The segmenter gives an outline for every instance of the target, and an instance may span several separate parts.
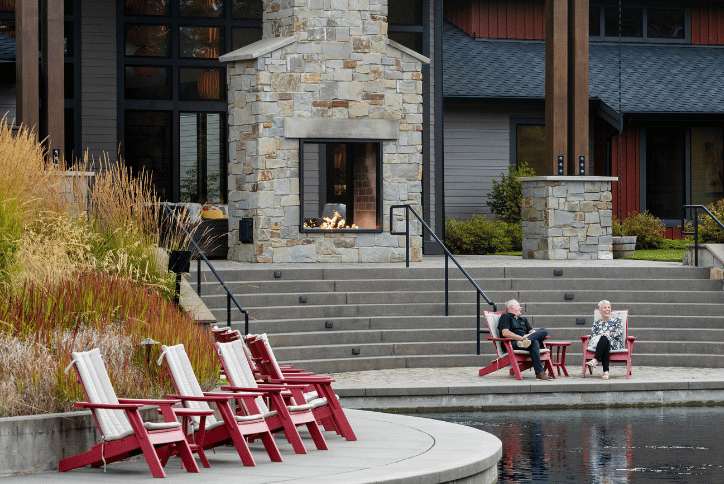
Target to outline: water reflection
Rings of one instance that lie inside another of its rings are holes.
[[[602,410],[558,410],[422,414],[417,415],[475,427],[497,436],[503,443],[503,456],[499,464],[499,482],[614,484],[621,483],[724,483],[724,445],[719,435],[719,429],[724,418],[724,407],[709,408],[606,409]]]

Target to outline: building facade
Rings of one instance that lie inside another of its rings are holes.
[[[239,178],[235,140],[230,64],[218,59],[264,39],[265,9],[275,2],[258,0],[0,0],[0,113],[37,127],[40,137],[49,139],[50,152],[71,161],[86,154],[93,158],[120,156],[132,170],[150,170],[158,195],[169,201],[238,205]],[[593,1],[589,2],[590,58],[590,146],[586,174],[620,178],[613,186],[614,216],[647,210],[667,221],[673,236],[682,203],[707,203],[724,197],[722,167],[724,106],[724,5],[716,1]],[[468,217],[474,213],[489,215],[486,199],[494,181],[512,165],[527,161],[542,176],[547,168],[543,159],[545,24],[543,0],[356,0],[290,0],[281,4],[321,11],[335,28],[332,12],[381,7],[377,21],[386,26],[388,39],[430,60],[421,64],[421,118],[419,136],[419,206],[425,219],[439,235],[443,233],[445,216]],[[317,170],[314,175],[297,175],[302,197],[297,231],[304,233],[304,219],[321,219],[327,202],[347,205],[338,192],[318,196],[320,184],[335,173]],[[302,157],[321,159],[330,139],[308,137],[317,143],[294,141]],[[232,246],[238,245],[238,221],[253,216],[241,203],[231,215]],[[422,243],[425,254],[436,251],[426,236]],[[309,114],[322,109],[346,109],[311,105]],[[379,231],[389,233],[389,223],[380,223]],[[300,214],[306,210],[319,211],[312,218]],[[249,248],[231,251],[237,259]]]

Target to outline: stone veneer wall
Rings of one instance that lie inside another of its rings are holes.
[[[264,36],[266,40],[294,36],[297,40],[252,59],[228,62],[229,132],[230,157],[229,172],[230,244],[233,260],[261,262],[374,262],[403,261],[405,256],[405,237],[390,235],[389,206],[409,203],[422,215],[422,61],[415,53],[387,43],[387,0],[265,0]],[[380,139],[383,148],[381,233],[300,233],[299,139],[285,137],[285,127],[290,119],[338,121],[327,138],[356,138],[353,120],[395,121],[394,139]],[[238,243],[238,220],[243,217],[254,217],[254,244]],[[421,261],[421,228],[415,219],[411,225],[411,259]],[[403,217],[397,217],[395,230],[404,230]]]
[[[569,176],[520,177],[523,188],[523,203],[521,215],[523,223],[523,258],[551,260],[574,259],[612,259],[612,205],[611,182],[616,181],[617,177]]]

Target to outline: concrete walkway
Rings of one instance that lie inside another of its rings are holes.
[[[243,467],[233,446],[206,452],[212,467],[193,474],[182,471],[179,458],[173,458],[164,469],[171,483],[195,483],[204,482],[218,484],[234,483],[257,484],[279,483],[292,484],[321,484],[344,483],[349,484],[386,483],[433,484],[471,478],[468,482],[485,483],[497,481],[497,463],[502,454],[502,445],[499,439],[482,431],[449,423],[421,418],[347,409],[347,414],[358,440],[349,442],[330,432],[324,432],[329,449],[325,451],[316,450],[306,430],[302,434],[309,454],[303,455],[295,454],[282,435],[275,438],[284,460],[280,463],[270,462],[260,442],[250,444],[256,463],[256,467]],[[153,479],[144,460],[138,457],[109,465],[105,473],[102,468],[81,468],[63,473],[55,472],[0,478],[1,482],[16,482],[22,484],[60,483],[77,484],[85,483],[124,484],[132,482],[149,482]]]
[[[388,411],[491,410],[505,409],[512,405],[529,408],[541,407],[554,408],[577,407],[656,405],[724,405],[724,373],[723,369],[646,367],[634,365],[630,379],[625,378],[626,370],[624,365],[611,365],[610,380],[602,380],[600,366],[591,375],[581,378],[581,365],[568,366],[569,377],[561,376],[548,381],[535,380],[532,370],[525,371],[520,381],[509,375],[509,366],[482,377],[478,376],[479,367],[447,368],[416,368],[339,373],[330,375],[336,380],[335,389],[344,407]]]

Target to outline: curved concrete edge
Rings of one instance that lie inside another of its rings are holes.
[[[523,383],[492,385],[484,389],[478,386],[422,387],[399,387],[352,388],[336,387],[335,390],[345,408],[388,411],[413,411],[490,410],[505,409],[512,405],[524,405],[529,408],[601,407],[655,405],[721,405],[724,401],[724,381],[691,381],[679,380],[657,381],[616,381],[583,383],[579,380],[569,380],[565,382]]]
[[[417,417],[347,409],[346,413],[357,436],[357,441],[346,441],[331,432],[323,432],[330,450],[320,451],[314,450],[307,431],[302,434],[307,441],[309,454],[297,455],[283,437],[276,440],[284,459],[282,463],[270,462],[262,457],[264,451],[259,440],[252,445],[254,455],[259,457],[256,467],[241,468],[238,455],[232,447],[222,447],[207,455],[212,463],[211,468],[201,470],[201,474],[186,474],[175,465],[167,466],[166,471],[175,483],[196,483],[201,479],[218,484],[236,482],[242,477],[257,484],[283,483],[292,484],[329,484],[343,482],[347,484],[488,484],[498,481],[497,464],[502,455],[502,443],[498,438],[483,431],[451,423]],[[84,412],[0,419],[0,431],[3,447],[13,459],[4,463],[0,475],[9,476],[25,484],[95,482],[98,478],[109,484],[145,481],[150,477],[145,461],[139,457],[110,465],[107,472],[87,467],[64,473],[57,472],[58,459],[87,450],[98,441],[90,413]],[[143,409],[152,415],[155,409]]]
[[[471,483],[494,483],[498,481],[497,463],[502,456],[502,443],[497,437],[480,430],[460,425],[436,420],[416,417],[372,412],[350,409],[345,412],[356,420],[361,418],[390,429],[395,427],[404,426],[418,434],[419,440],[427,435],[432,441],[432,445],[424,451],[410,455],[396,462],[366,469],[344,475],[345,483],[349,477],[356,483],[355,474],[364,474],[364,482],[406,484]]]

